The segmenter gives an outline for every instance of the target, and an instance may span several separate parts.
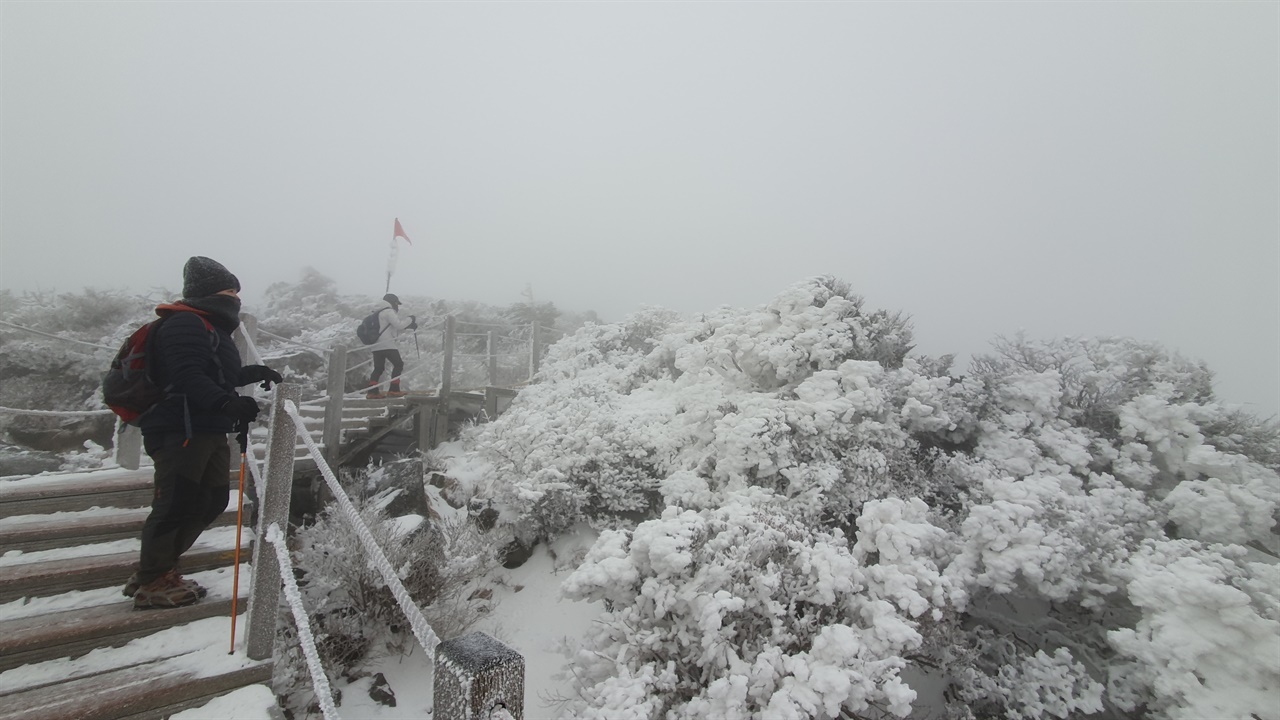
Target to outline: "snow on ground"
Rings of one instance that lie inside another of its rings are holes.
[[[202,707],[190,709],[170,716],[169,720],[277,720],[271,713],[271,709],[277,707],[273,691],[265,685],[251,685],[215,699]]]
[[[565,658],[557,651],[562,643],[579,638],[603,610],[600,604],[560,599],[560,583],[595,538],[593,533],[585,531],[558,541],[553,547],[538,546],[529,560],[520,568],[500,571],[494,592],[495,610],[472,630],[489,634],[520,652],[525,658],[525,719],[530,720],[548,720],[561,717],[559,698],[566,698],[572,692],[568,682],[560,677]],[[344,700],[338,709],[343,718],[367,720],[420,720],[431,715],[433,692],[433,671],[420,648],[416,648],[406,657],[385,658],[361,668],[371,675],[355,682],[339,685]],[[375,673],[383,673],[396,697],[397,705],[393,708],[381,705],[369,698],[368,692]]]

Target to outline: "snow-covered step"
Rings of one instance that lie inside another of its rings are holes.
[[[226,648],[207,647],[139,662],[130,656],[131,644],[114,651],[107,651],[100,659],[105,669],[60,682],[21,688],[8,692],[0,685],[0,720],[64,720],[71,717],[80,720],[105,720],[121,718],[132,720],[160,720],[182,710],[203,705],[223,694],[249,685],[271,682],[272,663],[250,661],[241,654],[228,655]],[[210,618],[171,630],[179,632],[216,621]],[[111,653],[121,656],[119,660],[112,662]],[[9,673],[19,673],[27,668],[17,668]],[[8,673],[0,674],[0,683]],[[51,673],[47,678],[60,677]]]
[[[80,546],[73,548],[25,553],[6,553],[0,560],[0,604],[25,598],[43,597],[69,591],[122,586],[136,568],[138,560],[137,540]],[[208,530],[182,558],[181,571],[185,574],[232,565],[234,561],[234,527],[227,527]],[[253,533],[247,529],[242,532],[242,560],[251,556]]]
[[[210,585],[208,596],[194,605],[151,612],[134,611],[131,600],[117,594],[115,602],[88,608],[77,608],[21,618],[0,621],[0,672],[19,666],[63,657],[74,658],[98,648],[120,646],[130,641],[169,627],[211,617],[230,617],[232,606],[229,586]],[[248,604],[247,582],[242,582],[236,610],[243,613]],[[247,580],[251,568],[243,567],[242,579]]]
[[[0,483],[0,518],[21,515],[81,511],[96,507],[136,507],[149,506],[153,494],[152,471],[148,469],[144,471],[110,471],[72,475],[29,478]]]
[[[18,515],[0,518],[0,547],[5,552],[16,550],[28,552],[134,538],[138,538],[150,510],[149,506],[133,508],[94,508],[89,510],[37,515]],[[234,496],[228,508],[214,523],[213,528],[234,525],[238,517]],[[255,507],[250,493],[245,496],[244,517],[251,518]]]

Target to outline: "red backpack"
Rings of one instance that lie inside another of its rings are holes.
[[[164,316],[137,329],[126,339],[114,357],[103,380],[102,389],[104,403],[127,425],[139,426],[142,415],[167,397],[167,389],[158,386],[153,376],[153,339],[159,327],[169,316]],[[210,333],[216,362],[217,354],[218,334],[205,316],[197,311],[183,308],[183,311],[196,313]]]

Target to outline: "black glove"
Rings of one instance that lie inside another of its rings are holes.
[[[255,420],[260,411],[257,402],[251,397],[236,395],[226,401],[220,409],[222,414],[236,422],[237,426],[247,425]]]
[[[261,387],[265,390],[269,390],[271,383],[281,383],[283,379],[280,373],[264,365],[249,365],[241,368],[240,377],[241,385],[249,384],[257,382],[261,382]]]
[[[416,330],[418,327],[416,320],[416,316],[412,315],[410,316],[411,322],[406,329],[412,330]]]

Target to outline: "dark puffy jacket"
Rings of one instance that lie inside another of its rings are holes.
[[[179,432],[187,437],[195,433],[229,433],[233,431],[233,421],[218,411],[235,393],[241,370],[241,358],[231,335],[214,323],[211,330],[196,312],[176,306],[162,306],[156,310],[164,318],[156,331],[150,359],[154,381],[167,392],[167,397],[144,415],[141,421],[141,431],[145,437]]]

